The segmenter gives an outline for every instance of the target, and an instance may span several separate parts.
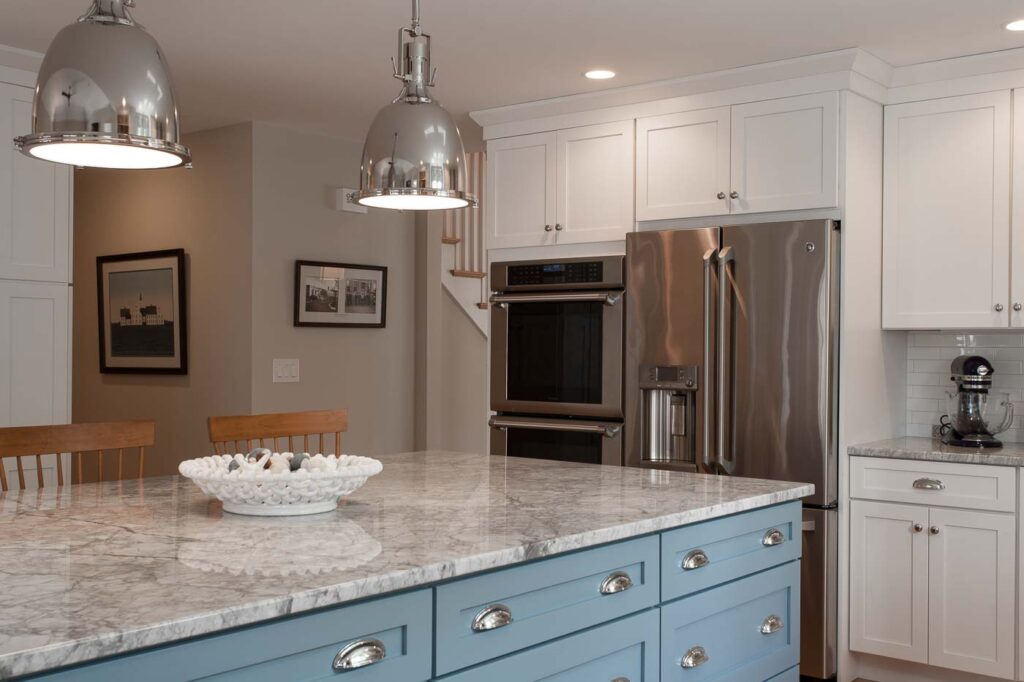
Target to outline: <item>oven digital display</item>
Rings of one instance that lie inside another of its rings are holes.
[[[555,284],[598,283],[602,281],[604,274],[602,261],[590,261],[588,262],[547,263],[515,265],[508,267],[508,285],[538,285]]]

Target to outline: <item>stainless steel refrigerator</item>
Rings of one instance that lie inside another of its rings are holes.
[[[631,465],[814,483],[815,495],[804,500],[801,599],[801,674],[824,679],[835,675],[837,576],[837,365],[838,275],[840,235],[837,221],[808,221],[632,233],[627,236],[625,400],[626,464]]]

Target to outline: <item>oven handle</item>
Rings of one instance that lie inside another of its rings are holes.
[[[592,301],[601,302],[608,306],[613,306],[621,300],[623,292],[619,291],[595,291],[589,292],[518,294],[493,294],[490,298],[490,302],[504,308],[511,303],[560,302],[585,302]]]
[[[518,428],[570,432],[595,433],[607,438],[613,438],[619,435],[622,427],[617,425],[609,426],[598,424],[589,424],[569,423],[563,424],[514,418],[491,417],[488,422],[490,427],[504,430],[508,428]]]

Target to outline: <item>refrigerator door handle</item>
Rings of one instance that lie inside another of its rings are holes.
[[[711,274],[712,264],[716,256],[716,249],[708,249],[703,256],[703,375],[701,385],[703,396],[703,422],[702,461],[704,471],[711,471],[711,440],[712,408],[711,399],[712,373],[711,369],[712,359],[712,353],[711,308],[712,304],[711,283]]]
[[[726,466],[726,434],[727,426],[730,422],[727,416],[726,401],[726,362],[728,358],[728,351],[726,343],[726,326],[727,322],[726,305],[729,299],[730,283],[728,268],[734,259],[732,247],[728,246],[720,250],[718,257],[718,278],[719,282],[717,352],[717,431],[716,446],[718,467],[721,473],[731,474],[731,467]]]

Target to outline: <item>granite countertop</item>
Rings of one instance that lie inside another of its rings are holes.
[[[381,456],[385,469],[330,513],[304,517],[264,518],[225,515],[219,502],[206,496],[188,480],[175,476],[0,494],[0,678],[31,673],[445,579],[787,501],[811,494],[814,486],[804,484],[436,451]]]
[[[906,437],[849,446],[848,454],[853,455],[886,458],[919,460],[958,463],[998,465],[1003,466],[1024,466],[1024,444],[1006,442],[1002,448],[990,449],[982,449],[959,447],[944,444],[940,439],[921,437]]]

